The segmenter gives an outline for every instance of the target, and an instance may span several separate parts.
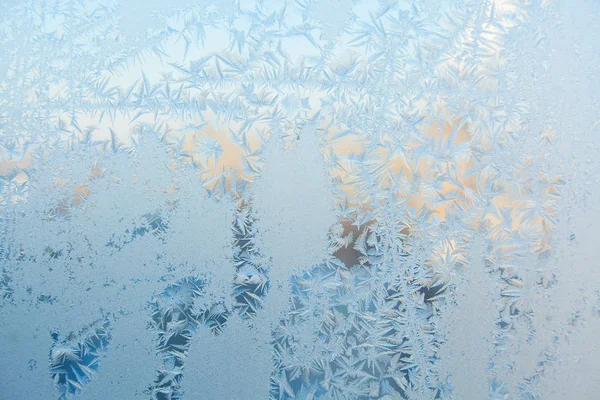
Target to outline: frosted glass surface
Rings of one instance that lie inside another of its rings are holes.
[[[591,399],[600,398],[600,261],[596,234],[600,229],[600,3],[594,0],[378,0],[0,0],[0,399],[55,400],[82,399],[210,400]]]

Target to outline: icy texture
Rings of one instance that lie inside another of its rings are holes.
[[[11,0],[0,6],[0,398],[15,399],[484,399],[591,399],[599,396],[600,271],[596,237],[600,224],[599,4],[592,0],[395,0],[241,1],[219,0]]]

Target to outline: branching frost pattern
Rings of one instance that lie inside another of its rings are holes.
[[[600,372],[598,345],[590,338],[600,329],[598,273],[593,230],[600,220],[598,181],[598,51],[600,8],[592,1],[511,0],[407,1],[195,1],[29,0],[5,2],[0,13],[0,322],[0,393],[10,398],[122,398],[183,399],[187,398],[370,399],[593,398],[600,389],[596,381],[581,378]]]

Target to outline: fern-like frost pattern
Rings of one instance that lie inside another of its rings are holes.
[[[595,251],[600,218],[599,4],[591,0],[175,0],[5,0],[0,11],[0,399],[264,399],[381,400],[420,399],[595,399],[599,395],[600,270]]]

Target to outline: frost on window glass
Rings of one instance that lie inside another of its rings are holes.
[[[600,227],[600,51],[600,4],[593,0],[291,0],[4,0],[0,12],[0,399],[234,399],[595,399],[600,394],[600,266],[595,233]]]

